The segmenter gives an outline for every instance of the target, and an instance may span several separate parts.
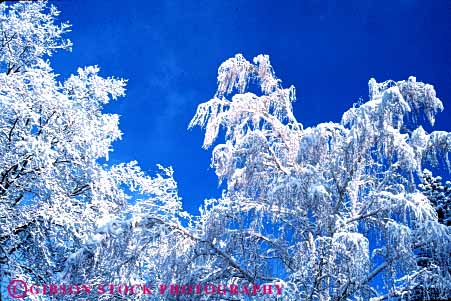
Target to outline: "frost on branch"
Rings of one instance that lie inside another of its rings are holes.
[[[16,72],[20,70],[24,67],[36,64],[44,55],[49,56],[59,49],[63,49],[70,50],[72,44],[69,40],[62,38],[62,35],[68,32],[70,27],[68,23],[56,24],[54,22],[59,15],[59,11],[53,6],[47,6],[45,1],[33,1],[33,3],[19,3],[9,6],[4,3],[0,3],[1,17],[0,22],[1,26],[0,28],[2,35],[0,39],[0,59],[2,68],[6,68],[6,73]]]

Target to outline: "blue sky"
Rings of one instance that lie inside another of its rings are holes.
[[[217,180],[210,166],[210,151],[202,150],[203,132],[198,129],[187,131],[187,126],[198,104],[209,99],[215,93],[217,69],[221,62],[237,53],[243,53],[249,60],[260,53],[269,54],[276,73],[286,86],[296,85],[298,99],[294,106],[295,113],[299,121],[308,126],[325,121],[339,121],[343,112],[360,98],[368,99],[368,78],[374,77],[380,82],[388,79],[402,80],[413,74],[418,80],[433,84],[445,105],[445,111],[438,116],[436,129],[451,130],[451,3],[446,0],[423,1],[417,0],[355,0],[243,1],[229,0],[225,1],[203,0],[194,1],[174,0],[163,1],[73,0],[53,1],[62,12],[61,20],[69,20],[73,28],[69,36],[74,44],[72,53],[57,53],[52,61],[55,71],[64,77],[76,71],[77,67],[98,64],[104,76],[114,76],[128,79],[127,96],[107,106],[106,111],[120,114],[123,140],[116,143],[110,158],[112,162],[138,160],[143,169],[153,174],[157,163],[173,166],[185,209],[195,213],[204,199],[221,195]]]

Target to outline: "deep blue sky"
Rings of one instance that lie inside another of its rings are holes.
[[[74,44],[72,53],[58,53],[53,60],[55,71],[63,76],[76,72],[76,67],[96,64],[101,67],[103,76],[116,76],[128,79],[127,97],[107,106],[106,111],[120,114],[123,140],[115,143],[111,162],[138,160],[143,169],[153,174],[156,163],[173,166],[185,209],[195,213],[203,199],[221,195],[213,170],[209,168],[210,152],[201,149],[204,134],[198,129],[187,131],[187,126],[198,104],[209,99],[215,92],[217,69],[221,62],[237,53],[243,53],[249,60],[261,53],[269,54],[276,73],[286,86],[295,85],[298,92],[298,100],[294,106],[297,119],[306,126],[325,121],[339,121],[342,113],[361,97],[368,100],[368,78],[375,77],[379,82],[389,79],[402,80],[413,74],[418,80],[433,84],[445,105],[445,111],[439,114],[436,129],[451,129],[451,1],[401,0],[378,1],[360,0],[344,1],[332,0],[266,1],[216,1],[212,0],[178,1],[59,0],[53,2],[62,11],[61,20],[68,20],[73,26],[69,36]]]

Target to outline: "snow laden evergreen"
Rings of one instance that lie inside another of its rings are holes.
[[[203,238],[220,250],[215,254],[200,254],[191,270],[198,270],[202,280],[218,279],[237,282],[281,283],[284,287],[284,300],[382,300],[394,297],[407,297],[418,288],[433,289],[442,298],[451,297],[450,260],[451,241],[450,228],[438,221],[434,203],[415,187],[422,175],[422,166],[427,163],[449,165],[448,155],[451,150],[451,133],[440,131],[427,133],[420,124],[424,121],[434,124],[436,114],[444,109],[442,103],[437,97],[434,88],[411,77],[404,81],[369,82],[369,100],[346,111],[340,123],[326,122],[305,129],[294,117],[292,106],[295,96],[295,87],[284,88],[272,69],[268,56],[258,55],[251,63],[239,54],[223,63],[218,70],[218,89],[213,98],[199,106],[190,126],[205,127],[204,148],[214,145],[211,164],[220,180],[228,183],[222,199],[207,201],[197,226]],[[432,261],[427,265],[420,264],[420,250],[427,250]],[[228,255],[227,260],[219,256],[220,252]],[[224,138],[222,143],[213,144],[220,137]]]
[[[166,223],[180,224],[181,205],[171,168],[161,168],[158,175],[151,177],[144,174],[136,162],[103,165],[99,160],[108,157],[113,142],[121,138],[118,115],[102,113],[103,105],[124,95],[126,81],[112,77],[104,78],[99,75],[99,68],[95,66],[82,68],[63,82],[59,81],[46,58],[59,49],[70,49],[71,43],[62,37],[69,31],[69,25],[55,23],[59,12],[54,7],[40,1],[16,3],[12,5],[0,4],[0,204],[0,255],[1,299],[7,299],[6,285],[12,278],[38,284],[63,283],[80,284],[143,282],[160,277],[161,272],[169,268],[173,255],[180,246],[174,241],[178,235],[161,226]],[[28,300],[48,298],[31,295]],[[99,300],[99,295],[93,295],[91,300]],[[133,195],[135,202],[129,202]]]
[[[435,208],[439,222],[449,227],[451,226],[451,182],[447,181],[443,185],[441,176],[433,176],[431,171],[426,169],[423,171],[422,182],[419,186],[423,193],[431,202]],[[448,266],[448,273],[451,273],[451,266],[448,264],[451,257],[451,252],[449,253],[449,257],[439,258],[433,256],[433,252],[430,247],[426,246],[419,252],[420,257],[418,261],[419,265],[424,267],[434,265],[439,265]],[[433,283],[426,283],[422,286],[420,286],[411,294],[416,297],[416,300],[431,299],[438,299],[442,295]],[[439,260],[444,260],[444,262],[437,261]]]
[[[451,226],[451,181],[447,181],[443,185],[441,176],[434,177],[431,171],[425,169],[422,178],[422,182],[419,186],[425,196],[427,196],[436,209],[439,221],[447,226]]]

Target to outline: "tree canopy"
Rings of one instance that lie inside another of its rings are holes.
[[[0,3],[0,201],[0,266],[1,296],[6,296],[6,285],[12,278],[43,284],[61,283],[100,285],[106,283],[252,284],[281,286],[283,300],[381,300],[405,296],[413,298],[412,292],[422,291],[425,299],[430,291],[442,298],[451,297],[450,259],[451,241],[449,218],[449,185],[445,187],[425,167],[450,167],[451,133],[443,131],[427,132],[423,127],[427,122],[433,127],[436,114],[444,109],[432,85],[418,81],[413,76],[401,81],[369,79],[369,99],[345,111],[340,122],[328,122],[305,128],[295,117],[292,106],[297,97],[294,86],[285,88],[276,76],[267,55],[259,55],[251,62],[238,54],[222,63],[218,70],[218,89],[211,99],[199,105],[188,127],[200,126],[205,129],[204,149],[212,147],[211,166],[225,187],[221,198],[205,200],[198,215],[183,211],[172,168],[159,166],[160,172],[153,176],[145,175],[136,161],[110,165],[108,158],[114,142],[121,138],[118,115],[104,113],[103,106],[125,95],[126,80],[100,76],[98,66],[81,67],[64,81],[59,80],[48,61],[56,50],[70,50],[71,42],[65,38],[71,26],[57,23],[59,12],[54,6],[39,2]],[[94,300],[128,299],[122,293],[82,296]],[[202,295],[203,300],[236,300],[230,295]],[[141,291],[132,298],[137,300],[160,299],[158,295],[147,296]],[[168,295],[175,300],[189,300],[192,295]],[[259,300],[261,291],[245,298]],[[39,295],[28,294],[29,300],[41,300]]]

